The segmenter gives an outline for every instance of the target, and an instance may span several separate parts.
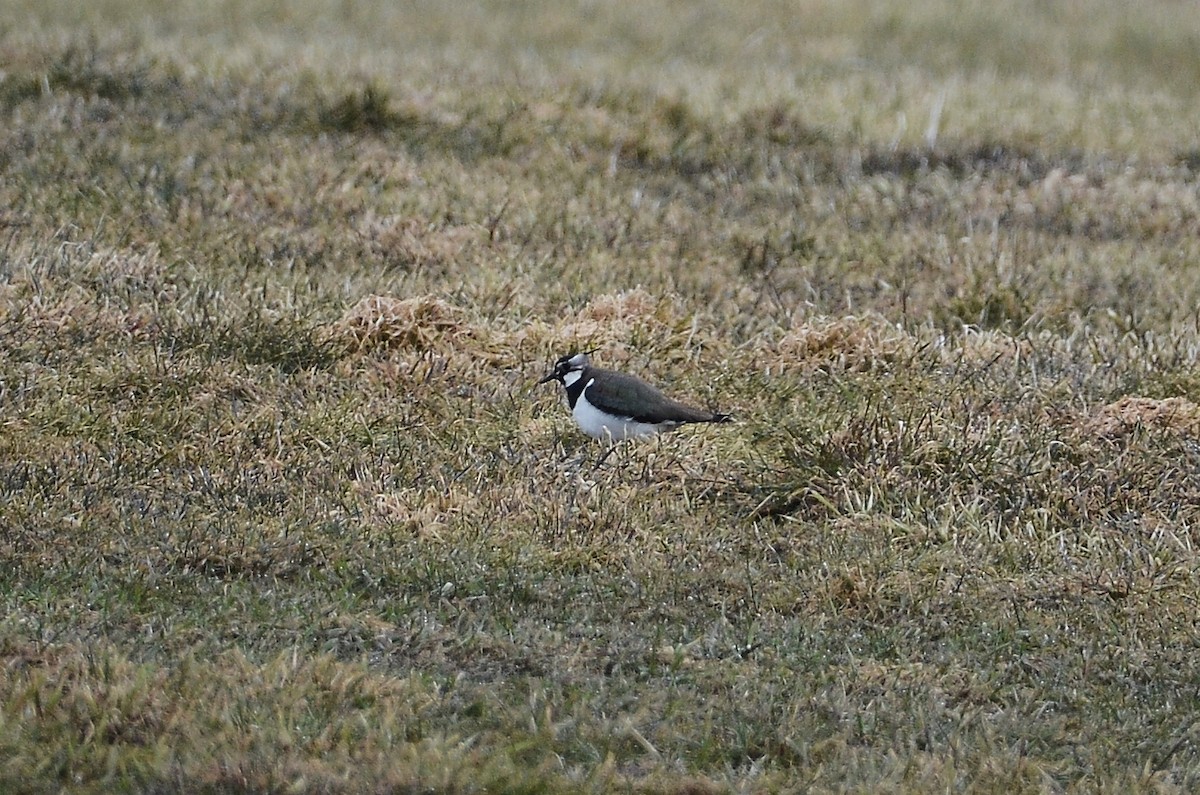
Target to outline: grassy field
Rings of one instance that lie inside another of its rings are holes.
[[[1200,17],[1191,3],[831,2],[211,2],[0,0],[0,789],[5,792],[630,793],[817,792],[1193,792],[1200,785]],[[601,449],[575,428],[558,385],[534,386],[558,354],[594,347],[597,364],[630,370],[738,420],[625,446],[595,470]]]

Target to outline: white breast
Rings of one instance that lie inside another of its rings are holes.
[[[578,424],[585,433],[597,439],[610,439],[614,441],[651,436],[662,430],[659,425],[637,422],[631,419],[614,417],[600,411],[587,401],[587,390],[595,380],[593,378],[585,387],[573,409],[573,414]]]

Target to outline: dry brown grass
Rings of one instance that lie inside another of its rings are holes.
[[[1065,5],[851,4],[443,4],[195,3],[184,6],[7,2],[0,39],[0,465],[0,788],[6,791],[409,792],[1188,792],[1198,787],[1195,534],[1200,518],[1200,290],[1190,276],[1199,260],[1195,14],[1167,3],[1138,11],[1104,0]],[[534,383],[558,354],[595,347],[598,363],[635,372],[738,420],[624,446],[600,468],[554,386]]]

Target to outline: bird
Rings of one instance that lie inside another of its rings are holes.
[[[593,438],[615,442],[652,436],[687,423],[723,423],[732,421],[730,415],[692,407],[672,399],[650,384],[634,376],[592,366],[588,356],[595,351],[568,353],[557,360],[552,370],[538,381],[539,385],[556,379],[564,386],[575,421],[584,432]]]

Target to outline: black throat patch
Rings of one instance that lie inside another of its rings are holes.
[[[573,410],[577,402],[590,380],[585,370],[577,380],[571,385],[565,387],[568,398],[570,408]]]

